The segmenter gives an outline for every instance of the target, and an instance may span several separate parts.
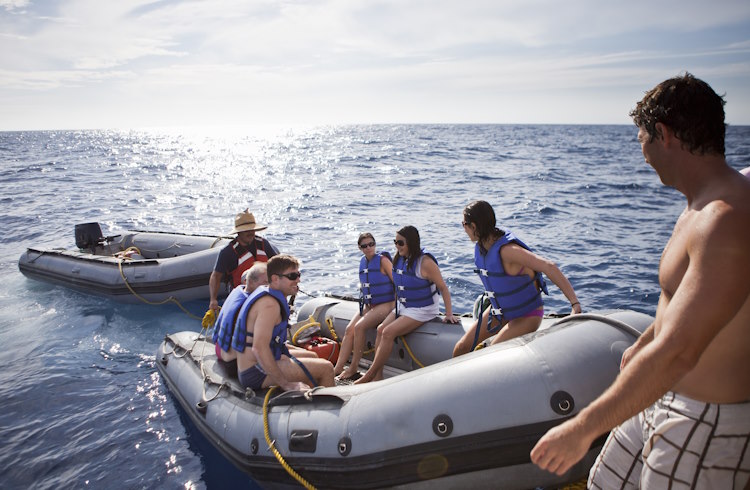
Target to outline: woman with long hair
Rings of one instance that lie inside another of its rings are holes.
[[[375,357],[369,369],[356,383],[362,383],[383,379],[383,368],[391,353],[396,338],[405,335],[439,315],[439,304],[438,293],[442,296],[445,307],[443,322],[457,323],[459,319],[453,315],[450,293],[443,279],[436,258],[421,248],[418,230],[412,226],[405,226],[398,231],[394,241],[397,251],[393,263],[393,281],[396,288],[396,306],[379,327],[377,332]]]
[[[341,350],[335,368],[335,373],[341,381],[353,381],[359,378],[358,367],[364,348],[366,333],[368,329],[375,328],[383,321],[394,306],[395,294],[392,276],[392,263],[390,253],[376,250],[376,241],[371,233],[361,233],[358,239],[358,246],[363,254],[359,267],[360,291],[360,311],[349,321],[341,346]],[[345,367],[350,355],[352,359],[347,369]]]
[[[475,243],[475,264],[485,289],[481,305],[489,298],[489,306],[483,310],[473,327],[457,342],[453,353],[453,357],[472,351],[478,343],[496,334],[492,342],[494,344],[536,331],[540,325],[544,314],[544,308],[541,293],[548,294],[542,272],[563,292],[571,304],[571,314],[581,313],[581,305],[571,284],[555,263],[534,253],[510,231],[497,229],[494,209],[485,201],[475,201],[464,207],[462,224],[468,237]]]

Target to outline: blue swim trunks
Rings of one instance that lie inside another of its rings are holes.
[[[260,366],[258,363],[256,365],[239,373],[238,377],[241,385],[245,388],[249,388],[255,390],[261,389],[265,380],[267,375]]]

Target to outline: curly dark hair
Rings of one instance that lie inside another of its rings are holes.
[[[669,127],[691,153],[702,155],[707,154],[718,154],[723,156],[725,152],[725,133],[726,129],[724,108],[725,100],[720,96],[706,83],[687,72],[683,75],[666,80],[647,92],[645,96],[630,113],[636,125],[648,133],[650,143],[659,133],[656,124],[661,123]]]

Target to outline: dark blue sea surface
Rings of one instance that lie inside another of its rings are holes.
[[[457,313],[468,311],[482,288],[473,271],[473,248],[461,225],[463,206],[475,199],[485,199],[495,207],[500,227],[511,229],[539,254],[555,261],[572,282],[585,311],[620,308],[653,314],[658,300],[657,269],[661,251],[685,202],[679,193],[662,185],[654,171],[644,162],[633,126],[382,125],[304,128],[231,128],[206,132],[193,130],[0,132],[0,367],[0,488],[258,488],[249,478],[234,470],[189,426],[155,369],[155,349],[168,332],[200,329],[199,323],[174,306],[123,305],[24,278],[16,262],[27,246],[73,247],[75,223],[99,221],[106,235],[127,229],[204,233],[229,233],[235,213],[247,207],[269,228],[261,233],[279,248],[303,259],[303,290],[310,295],[356,293],[359,232],[372,231],[382,248],[392,252],[395,230],[410,223],[419,229],[423,247],[437,256]],[[750,127],[729,127],[726,157],[737,169],[750,166]],[[553,284],[546,302],[547,312],[568,312],[569,304]],[[186,305],[201,316],[208,301]]]

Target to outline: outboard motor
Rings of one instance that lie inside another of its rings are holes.
[[[77,247],[82,250],[90,249],[93,253],[95,247],[106,241],[105,237],[103,236],[101,228],[98,222],[91,222],[93,223],[75,224],[75,242]]]

